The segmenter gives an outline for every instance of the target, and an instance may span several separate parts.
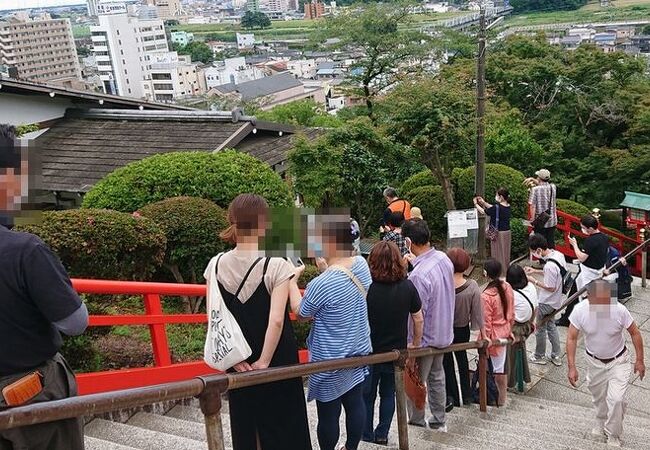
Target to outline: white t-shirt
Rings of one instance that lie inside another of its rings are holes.
[[[544,276],[543,285],[549,287],[556,287],[555,291],[552,292],[545,289],[539,289],[538,294],[540,304],[546,304],[556,309],[561,308],[563,301],[563,296],[562,287],[563,281],[560,269],[554,262],[548,262],[548,259],[552,259],[558,262],[566,269],[566,262],[563,254],[556,250],[552,250],[545,259],[547,260],[543,270]]]
[[[585,334],[585,346],[588,352],[601,359],[613,358],[621,352],[625,345],[624,331],[632,325],[634,321],[628,310],[620,303],[601,305],[592,305],[587,301],[583,301],[575,306],[569,319],[572,325]]]
[[[524,323],[530,320],[533,312],[531,309],[530,303],[532,303],[534,309],[538,306],[538,297],[536,288],[532,283],[528,283],[525,287],[519,290],[514,290],[515,321],[522,323]],[[527,301],[522,294],[523,293],[528,299]]]

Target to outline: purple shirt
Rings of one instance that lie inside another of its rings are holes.
[[[431,347],[442,348],[451,345],[453,341],[453,328],[455,301],[455,290],[453,280],[453,264],[445,253],[432,249],[420,255],[412,261],[414,268],[409,277],[419,293],[422,304],[422,311],[424,318],[424,326],[422,342],[422,347]],[[412,342],[412,324],[409,320],[409,342]]]

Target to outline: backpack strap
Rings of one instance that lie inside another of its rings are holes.
[[[250,274],[256,265],[263,259],[262,257],[258,257],[249,268],[244,277],[235,294],[235,297],[238,298],[240,293],[244,286]]]
[[[560,270],[560,273],[561,275],[563,279],[567,272],[567,269],[562,266],[558,261],[552,258],[548,258],[547,261],[551,261],[556,265],[557,265]]]
[[[218,265],[220,260],[224,253],[220,253],[217,257],[217,259],[215,263],[215,271],[214,269],[215,275],[215,281],[218,274]]]

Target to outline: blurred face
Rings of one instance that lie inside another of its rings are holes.
[[[19,171],[14,168],[0,168],[0,211],[16,211],[20,209],[21,205],[27,201],[28,189],[28,179],[27,175],[21,175],[28,173],[27,161],[21,162],[21,170]]]
[[[613,300],[612,293],[612,285],[606,282],[598,282],[588,288],[588,297],[590,304],[599,305],[604,305],[611,304]]]

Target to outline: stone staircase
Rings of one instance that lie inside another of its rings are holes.
[[[484,449],[595,450],[608,448],[603,436],[591,436],[594,414],[585,381],[586,372],[584,349],[580,344],[577,361],[581,382],[577,389],[571,388],[566,380],[566,359],[563,367],[531,365],[532,382],[523,395],[510,393],[507,406],[503,408],[489,408],[485,415],[481,414],[477,405],[456,408],[447,415],[448,433],[409,426],[410,449],[414,450],[445,449]],[[157,407],[148,412],[140,411],[120,421],[95,418],[86,425],[86,450],[207,450],[203,417],[196,400],[188,400],[165,408]],[[650,449],[650,379],[642,380],[635,376],[630,381],[628,393],[629,405],[624,424],[623,447],[633,449]],[[635,285],[634,296],[626,304],[642,331],[647,362],[650,354],[650,291]],[[317,420],[315,404],[308,403],[309,421],[311,425],[313,449],[319,449],[315,431]],[[226,448],[231,449],[229,416],[226,401],[222,415]],[[397,425],[394,419],[389,438],[389,448],[397,449]],[[388,448],[362,442],[358,449],[365,450]],[[560,328],[562,346],[565,344],[566,328]],[[342,436],[339,445],[344,443],[344,413],[341,422]],[[534,347],[534,337],[527,341],[529,353]]]

